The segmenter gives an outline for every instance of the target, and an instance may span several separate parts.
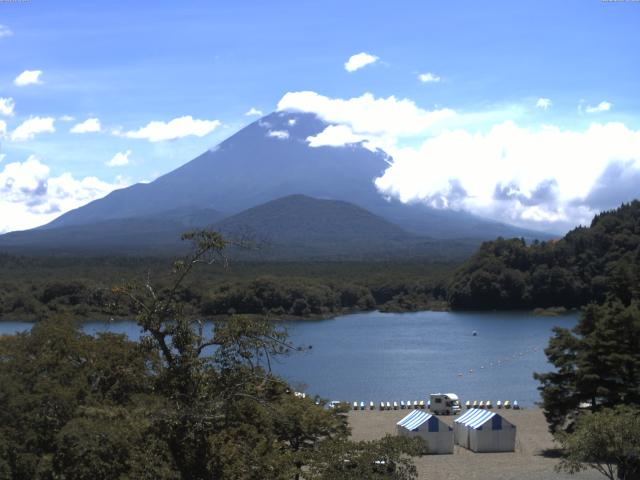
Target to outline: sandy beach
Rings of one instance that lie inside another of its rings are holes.
[[[587,480],[604,478],[592,469],[575,475],[558,473],[553,469],[559,460],[553,456],[553,451],[556,446],[547,429],[547,424],[541,410],[537,408],[519,410],[498,410],[505,418],[517,426],[516,451],[511,453],[475,453],[455,445],[453,455],[428,455],[414,459],[421,479],[436,480],[488,480],[492,479],[547,480],[564,479]],[[349,420],[352,430],[352,439],[357,440],[370,440],[382,437],[386,434],[396,434],[396,422],[409,413],[407,410],[375,411],[350,411]],[[445,422],[452,426],[454,417],[441,416]]]

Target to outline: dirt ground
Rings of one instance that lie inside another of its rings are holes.
[[[517,410],[496,410],[517,427],[516,446],[515,452],[503,453],[474,453],[456,445],[452,455],[427,455],[415,459],[420,479],[437,480],[504,480],[508,479],[531,480],[551,480],[561,479],[588,480],[605,478],[591,469],[575,475],[557,473],[553,468],[559,461],[553,454],[556,445],[548,432],[546,421],[541,410],[536,408]],[[405,410],[389,411],[350,411],[349,418],[353,440],[370,440],[382,437],[386,434],[396,434],[396,422],[409,413]],[[455,417],[441,416],[445,423],[452,425]]]

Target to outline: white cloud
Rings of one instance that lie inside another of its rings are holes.
[[[363,142],[367,139],[360,135],[354,134],[350,127],[344,125],[330,125],[317,135],[311,136],[306,139],[311,147],[329,146],[336,147]]]
[[[184,116],[170,120],[169,122],[153,121],[138,130],[125,132],[123,135],[129,138],[144,139],[154,142],[168,140],[172,140],[189,136],[193,136],[202,137],[210,133],[222,124],[217,120],[203,120],[193,119],[192,116]]]
[[[132,153],[130,149],[125,152],[119,152],[114,155],[111,159],[104,164],[111,167],[123,166],[128,165],[130,160],[129,157]]]
[[[5,25],[1,25],[0,23],[0,38],[5,37],[12,36],[13,34],[13,32]]]
[[[1,120],[0,121],[0,139],[6,137],[7,131],[7,125],[5,121]]]
[[[0,115],[8,116],[12,116],[14,113],[15,101],[11,98],[0,98]]]
[[[22,141],[32,139],[36,134],[43,133],[51,133],[55,132],[54,121],[53,117],[30,117],[17,127],[11,134],[11,140],[16,141]]]
[[[552,106],[553,103],[550,99],[542,97],[537,100],[535,107],[538,108],[545,110]]]
[[[398,148],[391,151],[395,162],[376,183],[383,192],[397,196],[404,201],[421,200],[433,205],[465,209],[478,214],[525,226],[564,229],[579,223],[588,222],[597,209],[587,198],[612,163],[623,162],[627,171],[640,173],[640,131],[632,131],[620,123],[594,124],[585,130],[566,130],[550,126],[534,129],[522,128],[510,121],[493,126],[487,133],[475,133],[460,129],[444,132],[426,140],[418,148]],[[635,196],[640,196],[640,183],[636,188]],[[630,199],[621,197],[615,201],[622,202]],[[615,185],[609,185],[611,192],[615,192]]]
[[[257,109],[254,107],[253,107],[243,115],[248,116],[263,116],[263,112],[261,110]]]
[[[418,79],[423,83],[435,83],[440,82],[441,78],[439,76],[429,72],[418,75]]]
[[[17,86],[25,86],[33,84],[38,84],[42,83],[39,77],[44,73],[40,70],[25,70],[19,75],[15,78],[14,83]]]
[[[95,177],[74,178],[70,173],[64,173],[58,176],[52,176],[49,167],[41,162],[37,157],[31,156],[25,161],[6,164],[0,174],[0,211],[4,212],[0,218],[0,232],[4,232],[32,228],[49,222],[61,214],[104,196],[117,188],[121,188],[127,185],[120,179],[113,183],[104,182]]]
[[[602,101],[596,106],[587,106],[584,110],[588,113],[596,113],[608,111],[612,108],[612,104],[606,101]]]
[[[6,154],[0,154],[0,164],[3,161],[6,156]]]
[[[289,133],[288,131],[280,130],[275,130],[271,131],[271,130],[267,132],[268,137],[275,138],[282,140],[285,140],[289,138]]]
[[[366,66],[374,63],[378,61],[379,57],[369,54],[365,52],[362,52],[351,56],[348,60],[344,65],[345,70],[349,72],[353,72],[358,70]]]
[[[438,208],[462,209],[487,217],[527,227],[559,231],[590,220],[596,210],[640,196],[640,130],[632,130],[621,123],[593,124],[587,128],[575,130],[549,125],[526,128],[504,118],[517,118],[528,109],[516,106],[498,111],[456,113],[450,109],[425,110],[409,99],[377,98],[370,94],[349,99],[329,98],[313,92],[295,92],[284,95],[277,109],[314,113],[331,125],[317,135],[307,138],[310,146],[340,146],[361,142],[366,149],[382,148],[393,157],[393,164],[375,183],[384,194],[395,196],[406,202],[421,201]]]
[[[386,98],[377,98],[368,93],[347,100],[330,98],[311,91],[302,92],[290,92],[284,95],[278,104],[278,110],[285,110],[316,113],[319,117],[328,122],[347,125],[357,134],[372,136],[382,136],[389,135],[397,137],[409,137],[428,133],[432,127],[445,120],[450,119],[456,115],[452,109],[441,109],[430,111],[419,108],[411,99],[398,99],[393,96]]]
[[[65,122],[69,122],[74,120],[75,118],[72,116],[68,115],[64,115],[60,117],[59,116],[59,120]]]
[[[98,118],[90,118],[82,122],[75,125],[70,129],[70,133],[80,134],[85,133],[93,133],[101,131],[101,126],[100,122]]]

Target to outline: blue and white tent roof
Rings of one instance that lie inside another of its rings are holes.
[[[502,421],[502,417],[495,412],[490,411],[481,409],[471,409],[466,412],[458,418],[454,422],[470,428],[476,429],[481,427],[493,418],[497,416]],[[495,422],[495,420],[492,424],[502,423],[500,422]]]
[[[427,422],[428,422],[432,415],[420,410],[414,410],[409,414],[398,422],[397,421],[397,425],[405,428],[408,430],[415,430],[422,425]]]

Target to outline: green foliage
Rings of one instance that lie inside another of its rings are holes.
[[[255,263],[234,263],[228,268],[219,265],[191,272],[180,290],[183,313],[193,316],[224,316],[231,312],[278,317],[319,317],[376,309],[387,311],[410,311],[446,308],[446,287],[450,273],[456,265],[417,261],[410,263],[373,261],[362,262]],[[19,257],[0,254],[0,319],[27,321],[63,315],[81,320],[117,317],[131,318],[136,314],[132,304],[112,295],[111,286],[127,278],[141,284],[151,277],[159,291],[168,288],[172,277],[165,274],[167,260],[151,258],[119,257]]]
[[[72,322],[59,318],[36,324],[30,332],[0,338],[0,452],[3,456],[0,463],[12,473],[8,478],[21,479],[37,478],[52,467],[51,461],[57,449],[60,432],[75,418],[83,407],[102,405],[111,408],[133,405],[152,392],[155,355],[151,352],[145,352],[122,336],[109,334],[93,337],[80,333]]]
[[[409,456],[416,456],[421,454],[425,448],[424,442],[418,438],[414,438],[385,436],[381,441],[369,442],[365,441],[357,442],[349,442],[342,439],[323,443],[311,463],[309,478],[315,480],[358,480],[362,479],[375,480],[389,479],[398,480],[412,480],[417,478],[417,471]]]
[[[149,277],[142,283],[125,283],[113,291],[133,311],[144,333],[139,344],[110,333],[93,337],[81,333],[72,322],[62,317],[40,322],[29,332],[0,338],[0,479],[67,479],[72,480],[105,479],[273,479],[310,478],[310,471],[318,478],[415,478],[415,470],[408,456],[421,451],[402,440],[385,439],[379,442],[350,443],[345,409],[326,409],[323,402],[295,396],[285,381],[270,372],[272,358],[300,350],[289,343],[285,332],[263,318],[232,316],[217,322],[213,331],[205,331],[203,324],[188,314],[190,296],[184,282],[197,265],[225,261],[221,255],[225,242],[217,233],[195,232],[184,236],[194,244],[194,253],[175,263],[169,280],[158,287]],[[326,456],[327,452],[350,461],[350,472],[359,472],[359,477],[339,475],[336,462]],[[77,290],[54,287],[49,301]]]
[[[594,218],[589,228],[576,228],[558,241],[527,244],[521,239],[500,239],[484,243],[472,258],[455,273],[448,291],[448,298],[453,309],[515,309],[562,306],[568,308],[580,307],[592,301],[600,303],[609,295],[621,300],[626,304],[639,296],[638,287],[640,283],[640,201],[634,201],[613,211],[601,213]]]
[[[604,407],[611,407],[621,404],[640,405],[640,303],[634,300],[629,306],[618,300],[613,300],[601,306],[593,304],[588,306],[583,313],[580,321],[572,331],[557,328],[545,352],[549,360],[557,369],[553,372],[534,375],[541,383],[540,389],[546,416],[552,431],[572,428],[572,421],[577,415],[581,404],[588,405],[593,412]]]
[[[574,433],[558,435],[565,455],[559,466],[558,470],[573,473],[592,468],[611,480],[632,480],[640,478],[640,410],[627,407],[618,407],[614,409],[605,409],[593,414],[584,414],[579,417]]]

